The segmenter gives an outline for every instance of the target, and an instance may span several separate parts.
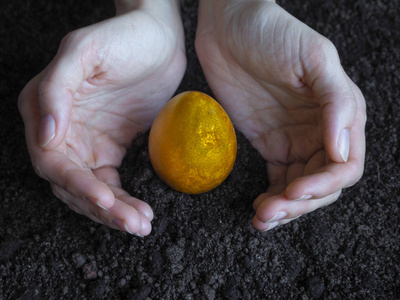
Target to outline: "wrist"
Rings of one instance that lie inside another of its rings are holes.
[[[126,13],[130,11],[135,10],[140,6],[140,1],[132,0],[114,0],[114,4],[116,9],[116,15],[120,15]]]
[[[179,14],[180,8],[180,0],[153,0],[149,1],[133,0],[114,0],[116,11],[116,15],[124,14],[138,9],[151,10],[149,11],[158,10],[164,11],[167,10],[166,12],[178,12]]]
[[[138,12],[151,16],[153,20],[161,25],[164,30],[168,31],[177,38],[180,47],[184,50],[184,33],[180,10],[180,0],[114,0],[117,16],[124,14],[129,18],[136,18]]]
[[[274,0],[217,0],[219,1],[211,0],[203,0],[199,1],[199,9],[205,9],[203,8],[211,9],[215,11],[222,11],[230,8],[236,5],[244,3],[250,4],[256,2],[269,2],[276,3],[276,1]]]
[[[233,16],[238,14],[244,9],[249,6],[269,3],[274,4],[277,2],[274,0],[199,0],[198,21],[197,34],[206,32],[211,30],[215,27],[217,23],[221,24],[222,20],[229,21]]]

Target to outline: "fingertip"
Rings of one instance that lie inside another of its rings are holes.
[[[72,110],[73,96],[72,92],[74,89],[63,85],[66,83],[62,78],[57,78],[58,75],[49,70],[44,76],[38,84],[37,90],[38,110],[40,117],[38,129],[38,146],[44,149],[48,150],[56,148],[64,139],[67,133],[70,120],[71,110]]]
[[[315,82],[313,89],[314,94],[321,104],[322,113],[324,144],[328,156],[333,162],[340,163],[347,162],[349,157],[350,147],[350,133],[356,119],[358,108],[358,102],[353,90],[351,81],[343,69],[339,62],[332,70],[326,69]]]
[[[117,196],[118,198],[138,211],[146,218],[151,222],[154,218],[154,214],[152,209],[150,205],[142,200],[132,197],[126,192],[124,190],[124,195]]]
[[[139,232],[139,235],[141,235],[140,233],[142,226],[142,217],[140,213],[135,209],[132,208],[128,215],[125,218],[126,231],[133,235],[137,235]]]
[[[115,225],[117,229],[121,230],[128,233],[132,235],[134,235],[132,228],[135,228],[131,226],[133,225],[131,224],[128,225],[128,222],[125,220],[117,218],[112,218],[114,219],[110,220],[111,224]]]
[[[254,228],[258,229],[256,230],[265,231],[269,226],[269,225],[263,222],[258,219],[257,215],[255,215],[252,220],[252,224]]]
[[[347,162],[348,160],[350,148],[350,130],[346,128],[342,130],[339,136],[337,143],[337,147],[341,157],[342,161],[343,162]]]
[[[135,206],[135,208],[141,212],[144,216],[145,217],[151,222],[153,220],[154,216],[153,210],[152,209],[149,204],[143,201],[139,201]]]
[[[314,197],[309,189],[309,186],[313,187],[313,184],[311,180],[310,181],[308,177],[301,177],[296,179],[288,185],[285,191],[285,196],[288,200],[293,201],[309,200],[310,199]]]
[[[263,221],[258,219],[257,216],[254,216],[252,222],[253,227],[260,231],[265,232],[270,230],[280,225],[280,223],[279,221],[269,222],[263,222]]]
[[[259,196],[258,196],[253,203],[253,209],[256,210],[257,210],[257,209],[262,202],[264,198],[262,195],[263,195],[263,194]]]
[[[104,206],[98,201],[96,201],[96,205],[102,209],[106,211],[110,208]],[[94,202],[93,199],[92,202]]]
[[[110,189],[109,190],[108,186],[101,182],[97,182],[100,184],[96,186],[96,191],[87,196],[85,196],[85,199],[91,202],[106,211],[111,208],[114,204],[115,203],[115,199],[114,195]],[[90,186],[93,187],[93,185]]]
[[[272,216],[270,212],[266,209],[265,208],[264,201],[258,208],[256,211],[255,217],[262,223],[264,223],[268,221]]]
[[[96,204],[100,207],[106,210],[110,209],[114,204],[115,202],[115,198],[113,193],[108,188],[104,190],[106,191],[107,190],[109,191],[105,192],[101,195],[100,194],[98,198],[97,196]]]
[[[151,222],[154,218],[154,214],[149,204],[140,200],[136,199],[132,209],[134,209],[134,213],[129,215],[129,219],[133,222],[135,227],[134,230],[129,224],[129,227],[136,236],[143,237],[148,235],[151,233],[152,227]],[[127,222],[130,224],[132,223]]]
[[[115,218],[111,220],[111,223],[115,225],[120,229],[132,235],[135,235],[139,237],[143,237],[150,234],[152,229],[151,223],[147,217],[143,214],[135,210],[135,211],[130,212],[128,216],[123,219]]]
[[[152,230],[151,220],[150,220],[143,214],[141,214],[141,228],[139,232],[138,231],[139,236],[146,236],[150,234]]]
[[[327,131],[324,137],[324,144],[327,156],[325,160],[328,160],[335,163],[345,163],[348,161],[350,152],[350,137],[351,127],[345,127],[342,129],[334,129],[332,124],[332,128]]]
[[[253,209],[256,210],[257,210],[261,203],[266,199],[271,196],[273,195],[269,193],[263,193],[261,194],[257,197],[253,203]]]
[[[282,196],[278,195],[277,196],[267,197],[261,202],[256,210],[256,217],[260,222],[264,223],[272,219],[277,211],[282,210],[280,207],[281,203],[280,199],[281,200]]]
[[[41,148],[45,148],[54,138],[56,135],[56,122],[53,115],[51,114],[46,114],[41,117],[39,125],[38,142],[38,143]]]

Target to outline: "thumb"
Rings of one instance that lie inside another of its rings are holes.
[[[38,131],[38,145],[45,150],[49,150],[58,147],[65,138],[69,125],[74,96],[84,81],[84,72],[81,58],[78,54],[76,50],[69,46],[69,39],[64,39],[56,56],[43,72],[43,77],[38,87],[38,104],[40,121]]]
[[[334,162],[347,162],[350,150],[350,134],[357,112],[357,101],[351,86],[351,82],[341,65],[336,49],[331,42],[324,44],[318,51],[323,54],[314,56],[320,58],[313,61],[314,65],[308,67],[308,72],[307,81],[319,103],[322,110],[322,124],[324,143],[325,148],[329,158]]]

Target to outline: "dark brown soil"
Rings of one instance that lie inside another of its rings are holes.
[[[49,185],[33,173],[25,145],[23,127],[17,108],[18,94],[28,80],[43,69],[54,55],[63,36],[70,31],[111,16],[114,12],[112,1],[77,1],[15,0],[2,2],[0,12],[0,91],[2,108],[0,122],[1,159],[0,176],[0,299],[326,299],[400,299],[400,293],[400,194],[400,170],[398,138],[400,130],[400,37],[399,0],[279,1],[283,7],[333,41],[337,47],[345,69],[364,93],[368,106],[367,140],[368,144],[364,177],[356,186],[346,189],[338,201],[268,233],[261,233],[251,228],[252,200],[267,187],[264,162],[238,132],[239,149],[237,162],[232,173],[222,185],[209,193],[191,196],[172,191],[156,177],[149,163],[147,148],[147,134],[137,137],[121,168],[123,183],[127,190],[150,204],[156,215],[151,236],[142,239],[99,225],[73,212],[52,195]],[[196,22],[196,1],[183,0],[182,7],[187,42],[188,70],[178,91],[197,90],[210,93],[195,55],[193,44]]]

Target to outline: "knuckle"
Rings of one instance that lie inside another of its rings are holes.
[[[357,102],[355,97],[354,90],[350,87],[344,91],[343,94],[344,101],[346,102],[346,109],[354,112],[358,111],[359,107],[359,103]]]
[[[87,46],[91,44],[91,39],[89,34],[89,30],[85,28],[81,28],[70,32],[63,37],[60,43],[59,52],[59,53],[63,53],[67,51],[74,51],[78,50],[79,51],[86,48]]]
[[[338,52],[335,46],[332,41],[325,37],[321,35],[316,39],[312,46],[309,47],[307,53],[307,59],[309,63],[308,68],[319,70],[319,72],[323,72],[331,69],[331,65],[337,64],[339,61],[339,57]]]
[[[317,46],[315,50],[320,54],[321,54],[321,58],[324,59],[338,58],[338,52],[335,46],[332,41],[327,38],[323,36],[322,35],[317,44]]]
[[[70,44],[75,42],[77,35],[77,30],[74,30],[65,35],[62,39],[60,43],[60,48],[62,49]]]

